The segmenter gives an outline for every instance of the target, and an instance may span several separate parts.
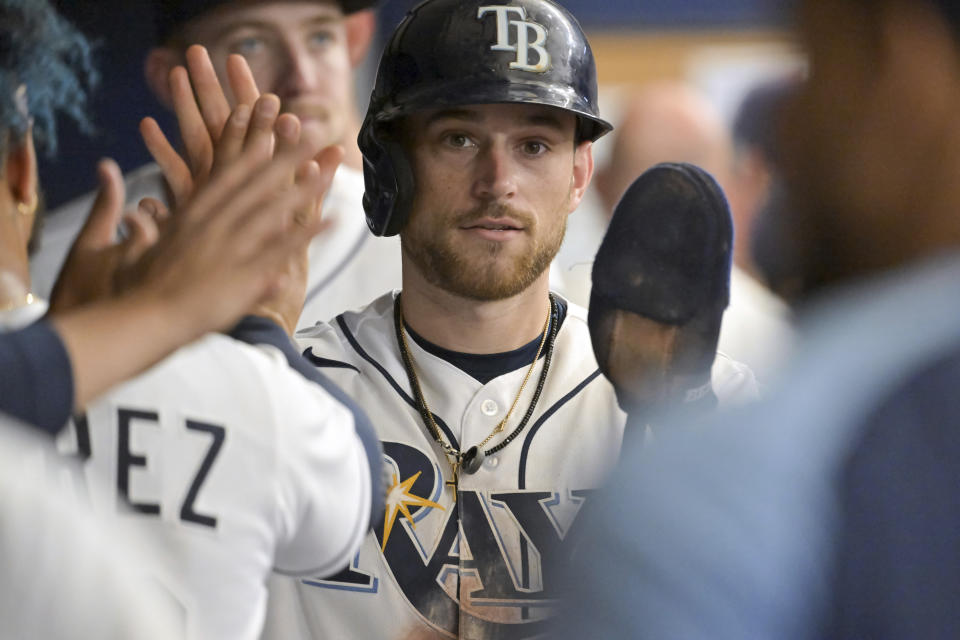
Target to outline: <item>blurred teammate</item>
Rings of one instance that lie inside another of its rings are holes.
[[[231,53],[244,56],[260,91],[274,93],[281,98],[281,108],[320,128],[327,144],[339,144],[345,148],[345,161],[338,171],[325,201],[324,215],[328,223],[325,233],[317,236],[312,245],[303,323],[329,318],[337,310],[355,307],[400,284],[397,272],[382,268],[382,262],[399,259],[399,245],[396,241],[373,243],[364,225],[360,201],[363,191],[356,137],[360,122],[355,102],[354,72],[367,55],[375,29],[374,0],[207,0],[203,2],[159,0],[154,5],[160,44],[149,52],[145,66],[148,84],[163,103],[173,107],[174,98],[167,83],[170,69],[187,61],[186,51],[191,44],[201,44],[209,51],[214,67],[231,101],[235,98],[229,90],[227,59]],[[33,270],[38,291],[46,295],[92,197],[87,195],[51,214]],[[166,185],[160,167],[151,164],[127,175],[128,202],[136,203],[143,197],[157,197],[172,205],[188,191],[181,176],[166,175],[173,181]],[[151,151],[158,131],[149,125],[141,130]],[[210,114],[223,120],[226,114]]]
[[[721,348],[736,355],[751,366],[764,384],[771,381],[788,355],[793,340],[792,316],[784,300],[771,291],[770,271],[757,264],[756,255],[769,256],[773,260],[784,260],[779,247],[769,247],[755,227],[765,209],[775,216],[784,203],[779,202],[775,187],[779,180],[777,166],[780,153],[776,132],[780,107],[798,83],[797,78],[782,78],[759,85],[747,93],[738,110],[733,123],[733,140],[734,144],[732,166],[725,188],[731,205],[735,227],[734,262],[731,275],[731,304],[725,316],[721,339]]]
[[[15,431],[1,414],[2,474],[0,557],[4,566],[0,612],[5,636],[31,638],[254,638],[262,621],[265,575],[273,568],[295,571],[336,570],[347,561],[367,529],[371,495],[378,493],[380,453],[369,426],[338,391],[306,380],[286,363],[301,363],[282,330],[266,321],[248,321],[235,331],[260,344],[273,340],[275,347],[252,348],[225,336],[210,334],[90,406],[71,431],[89,494],[83,505],[95,507],[97,518],[70,501],[70,494],[37,469],[48,449]],[[34,423],[55,432],[57,413],[85,407],[90,399],[208,329],[223,328],[272,290],[295,248],[302,251],[318,227],[316,207],[340,157],[334,149],[311,161],[321,148],[318,131],[301,132],[295,116],[284,116],[287,126],[279,125],[275,157],[269,144],[275,118],[253,120],[261,129],[229,126],[218,148],[216,169],[165,224],[158,240],[156,226],[131,219],[132,241],[112,244],[124,188],[114,164],[102,165],[103,190],[71,255],[52,304],[54,319],[0,337],[0,409],[21,408]],[[54,114],[68,105],[80,107],[86,91],[77,82],[86,66],[75,58],[86,42],[44,2],[0,2],[0,122],[3,142],[0,214],[9,235],[0,246],[1,303],[28,304],[25,230],[36,203],[37,174],[32,123],[36,115],[40,134],[52,138]],[[49,464],[62,474],[77,471],[51,458]],[[158,500],[155,508],[136,497],[139,490]],[[234,394],[258,403],[253,407],[239,407]],[[244,492],[236,488],[247,477],[257,480]],[[131,554],[135,547],[152,548],[153,553]],[[155,518],[152,528],[134,525]],[[161,545],[146,544],[155,533]],[[321,383],[313,370],[301,371]]]
[[[782,129],[784,170],[792,202],[778,217],[780,234],[800,248],[792,272],[800,275],[805,301],[796,358],[765,402],[701,428],[678,426],[645,451],[627,451],[610,500],[598,502],[592,542],[584,546],[564,637],[705,638],[956,638],[960,632],[958,538],[960,515],[957,498],[960,404],[954,391],[960,378],[960,224],[956,175],[960,169],[960,66],[960,17],[956,3],[939,0],[807,0],[800,5],[800,27],[809,52],[809,78],[787,105]]]

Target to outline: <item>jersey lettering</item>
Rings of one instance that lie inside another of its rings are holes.
[[[122,408],[117,409],[118,425],[117,456],[117,502],[142,514],[162,517],[161,504],[138,501],[130,495],[130,474],[134,467],[148,468],[147,455],[131,451],[131,430],[137,424],[146,423],[156,427],[161,426],[157,412]],[[186,492],[179,511],[179,520],[216,529],[218,518],[214,515],[197,512],[195,505],[198,497],[223,447],[226,437],[226,429],[222,426],[187,419],[185,426],[188,430],[211,435],[211,442]],[[92,454],[90,430],[86,415],[81,414],[73,419],[76,436],[78,458],[82,461],[88,461]]]
[[[194,503],[203,483],[224,443],[226,433],[224,427],[195,421],[187,420],[186,429],[210,433],[212,437],[212,441],[205,457],[190,487],[180,510],[180,516],[183,521],[190,522],[216,529],[217,517],[198,513],[194,509]]]
[[[543,26],[537,23],[524,20],[526,16],[525,8],[499,5],[479,7],[477,17],[479,19],[492,12],[496,15],[497,41],[490,49],[494,51],[507,51],[516,52],[517,56],[515,60],[508,65],[512,69],[540,73],[545,72],[550,69],[551,59],[545,46],[547,39],[547,31]],[[510,44],[510,26],[515,27],[516,39],[516,44]],[[535,51],[537,58],[536,64],[530,64],[530,51]],[[511,13],[519,16],[519,20],[510,20]],[[531,32],[534,37],[531,41]]]
[[[574,519],[589,491],[568,492],[567,496],[547,491],[459,491],[457,502],[442,509],[428,505],[442,494],[444,482],[439,469],[425,453],[404,444],[383,442],[385,455],[395,468],[395,486],[405,486],[403,504],[410,517],[397,518],[388,532],[389,517],[373,531],[394,579],[411,605],[434,627],[462,637],[495,637],[528,636],[547,631],[547,619],[558,600],[556,572],[569,560]],[[359,583],[369,586],[371,578],[355,565],[331,580],[304,580],[304,584],[326,588],[359,590]],[[441,517],[439,534],[416,527],[426,516]]]
[[[87,417],[84,412],[73,417],[73,422],[75,430],[77,451],[75,455],[80,462],[84,462],[90,458],[92,452],[91,447],[89,427]]]
[[[132,501],[129,490],[130,471],[132,466],[147,467],[147,456],[135,454],[130,451],[130,438],[131,424],[134,420],[153,423],[159,427],[159,417],[156,412],[142,411],[118,408],[118,425],[119,429],[118,440],[117,471],[118,499],[125,501],[131,508],[143,514],[160,515],[160,505],[155,503],[144,503]]]

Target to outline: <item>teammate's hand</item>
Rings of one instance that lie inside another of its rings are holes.
[[[271,319],[285,329],[288,334],[293,335],[304,305],[309,271],[307,241],[299,253],[292,255],[288,261],[282,285],[268,299],[263,301],[253,312]],[[300,169],[296,177],[296,182],[311,179],[310,175],[314,170],[319,171],[325,192],[331,182],[344,153],[342,147],[337,146],[325,148],[317,157],[315,161]],[[321,198],[311,201],[305,202],[294,214],[294,224],[289,233],[295,235],[309,234],[310,238],[325,229],[325,224],[321,218]],[[286,129],[278,126],[278,149],[295,143],[294,139],[286,136],[299,136],[299,121],[292,117],[292,122],[298,124],[296,128]]]
[[[185,150],[186,160],[175,150],[153,118],[145,118],[140,125],[141,136],[154,159],[160,167],[172,191],[175,204],[183,205],[196,188],[207,181],[214,166],[218,142],[232,116],[249,112],[260,97],[260,93],[247,63],[240,55],[230,55],[227,61],[228,81],[236,106],[232,112],[205,47],[193,45],[186,52],[186,68],[178,66],[171,70],[168,80],[174,108]]]
[[[119,286],[121,291],[169,304],[185,315],[184,321],[202,331],[226,328],[255,305],[280,291],[288,279],[291,260],[303,254],[308,243],[322,225],[318,215],[304,215],[313,209],[328,187],[342,151],[333,150],[323,153],[324,168],[312,159],[321,151],[320,133],[315,128],[305,127],[296,140],[284,145],[275,153],[259,144],[246,145],[237,152],[236,157],[195,193],[181,210],[172,214],[160,239],[133,264],[121,271]],[[291,184],[294,173],[298,178]]]
[[[123,214],[124,184],[120,169],[113,160],[105,159],[98,166],[98,176],[101,186],[87,219],[72,247],[61,270],[51,296],[50,309],[52,313],[58,313],[114,295],[114,278],[119,271],[136,261],[158,238],[157,216],[150,215],[149,211],[142,208]],[[116,230],[122,218],[126,232],[124,239],[116,238]]]

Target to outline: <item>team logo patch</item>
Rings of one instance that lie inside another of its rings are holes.
[[[579,529],[577,516],[590,490],[561,491],[509,490],[459,491],[456,503],[445,495],[442,471],[429,453],[405,444],[386,441],[383,445],[386,461],[394,473],[383,524],[375,527],[374,535],[391,577],[405,599],[428,625],[452,637],[529,637],[548,632],[548,623],[559,601],[557,572],[568,564]],[[366,566],[357,559],[349,569],[327,580],[304,580],[306,585],[374,594],[381,588],[377,561]]]
[[[527,20],[526,10],[522,7],[495,5],[478,7],[477,19],[482,20],[489,14],[495,15],[497,31],[497,42],[491,46],[491,51],[508,51],[516,53],[516,59],[508,64],[511,69],[540,73],[548,71],[551,65],[551,57],[545,46],[547,41],[548,33],[543,25]],[[535,65],[531,60],[531,52],[535,53]],[[511,42],[511,35],[515,35],[515,40]]]

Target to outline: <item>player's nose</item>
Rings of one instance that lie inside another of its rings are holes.
[[[288,43],[284,48],[284,71],[277,93],[282,98],[290,98],[299,95],[309,93],[315,88],[318,82],[318,67],[313,57],[306,48],[295,43]]]
[[[509,153],[502,145],[492,144],[481,148],[477,155],[475,163],[475,172],[473,188],[473,194],[476,198],[484,200],[499,200],[508,199],[516,193],[516,175]]]

